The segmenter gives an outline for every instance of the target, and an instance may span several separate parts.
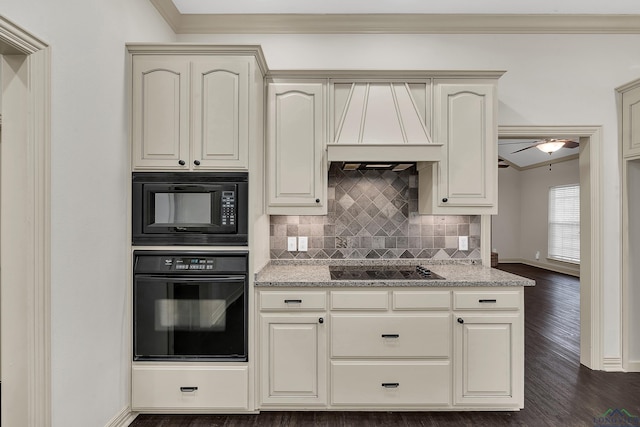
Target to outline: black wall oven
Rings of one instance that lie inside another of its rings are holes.
[[[132,237],[133,245],[248,245],[248,173],[223,172],[134,172],[132,178]]]
[[[168,360],[177,361],[247,361],[248,330],[247,309],[248,279],[248,253],[244,251],[216,252],[188,252],[134,251],[133,308],[134,325],[133,336],[133,360],[138,361]]]

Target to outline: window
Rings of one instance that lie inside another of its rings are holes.
[[[549,193],[548,241],[548,258],[556,260],[579,264],[580,260],[580,207],[579,198],[580,188],[578,184],[551,187]]]

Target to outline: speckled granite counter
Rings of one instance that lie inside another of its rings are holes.
[[[469,261],[461,263],[452,262],[444,263],[440,262],[436,263],[426,260],[391,260],[373,263],[366,260],[355,260],[348,262],[288,262],[279,261],[270,263],[256,275],[255,286],[266,287],[290,286],[305,287],[363,287],[382,286],[405,287],[413,286],[444,287],[497,286],[501,287],[520,286],[535,286],[535,281],[496,269],[475,264]],[[330,280],[329,264],[352,265],[423,265],[444,278],[444,280]]]

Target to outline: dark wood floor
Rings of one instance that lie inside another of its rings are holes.
[[[579,364],[579,279],[520,264],[501,264],[498,268],[536,280],[536,286],[525,289],[525,408],[519,412],[266,412],[256,415],[140,415],[130,427],[175,427],[324,426],[329,427],[350,426],[488,426],[589,426],[600,425],[593,420],[610,409],[624,409],[636,416],[640,415],[640,373],[609,373],[591,370]]]

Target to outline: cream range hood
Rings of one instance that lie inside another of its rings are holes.
[[[441,161],[443,144],[433,143],[428,125],[431,116],[430,105],[429,86],[422,82],[357,82],[353,83],[335,84],[333,90],[334,97],[333,120],[335,132],[334,142],[327,143],[327,158],[329,162],[342,162],[344,169],[381,169],[402,170],[416,162],[426,162]]]

